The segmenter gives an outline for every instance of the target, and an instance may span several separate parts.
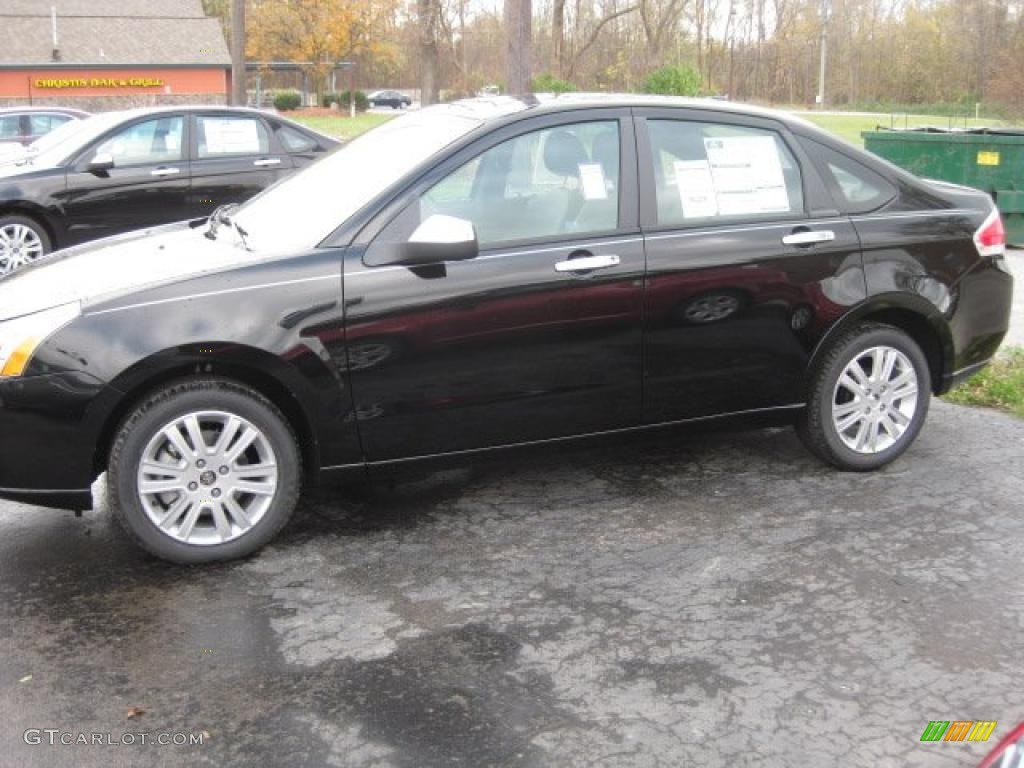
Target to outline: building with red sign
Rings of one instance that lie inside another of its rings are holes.
[[[0,106],[26,105],[67,105],[93,111],[146,105],[184,103],[225,103],[230,89],[230,56],[219,21],[204,14],[201,0],[0,0],[0,34],[5,42],[0,48]]]

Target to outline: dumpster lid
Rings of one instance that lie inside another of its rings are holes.
[[[967,128],[946,128],[935,126],[919,126],[907,128],[901,128],[877,125],[875,131],[899,133],[928,133],[962,135],[986,135],[1009,136],[1024,136],[1024,127],[989,127]]]

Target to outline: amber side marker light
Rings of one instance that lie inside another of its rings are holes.
[[[8,358],[0,372],[0,376],[5,377],[16,377],[22,374],[31,357],[41,340],[34,337],[27,339],[17,346]]]

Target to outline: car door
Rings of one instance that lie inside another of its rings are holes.
[[[371,226],[379,228],[364,250],[355,247],[345,259],[346,345],[334,344],[331,352],[350,379],[364,452],[371,461],[463,450],[634,426],[640,419],[641,302],[644,258],[636,211],[635,148],[631,121],[619,110],[599,110],[521,122],[508,126],[466,148],[421,180]],[[481,251],[476,258],[421,267],[377,266],[381,255],[405,243],[414,229],[432,215],[452,216],[473,222]]]
[[[255,114],[210,112],[194,114],[191,207],[193,217],[206,215],[219,205],[244,202],[275,182],[279,177],[292,170],[292,163],[263,119]]]
[[[184,115],[180,113],[161,113],[119,126],[94,143],[68,166],[65,214],[69,245],[135,229],[181,220],[188,218],[189,165],[186,155],[187,129]],[[97,157],[113,160],[113,167],[92,168]]]
[[[754,409],[795,406],[803,401],[803,380],[810,355],[822,335],[846,309],[867,297],[858,236],[847,218],[840,215],[817,173],[783,126],[775,121],[720,112],[637,109],[642,216],[648,265],[645,301],[644,364],[644,421],[654,423]]]

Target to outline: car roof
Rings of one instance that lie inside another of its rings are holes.
[[[25,114],[48,113],[55,113],[72,115],[77,116],[90,116],[91,113],[79,109],[60,106],[22,106],[20,107],[10,107],[0,108],[0,114],[11,114],[16,113]]]
[[[339,144],[341,140],[310,127],[294,121],[273,111],[241,106],[231,106],[216,104],[191,104],[189,105],[168,105],[149,107],[142,107],[96,113],[92,116],[105,116],[117,122],[125,122],[136,118],[166,114],[206,112],[221,113],[234,113],[248,115],[258,115],[271,118],[324,140],[332,144]]]
[[[139,116],[157,115],[165,113],[192,112],[236,112],[242,114],[259,114],[280,117],[276,113],[255,108],[238,106],[230,106],[218,104],[191,104],[187,105],[167,105],[147,107],[138,107],[119,110],[113,110],[97,114],[118,115],[128,119]]]
[[[784,122],[792,127],[809,128],[818,133],[813,124],[789,113],[749,104],[740,104],[719,99],[666,96],[646,94],[630,94],[577,92],[561,94],[530,94],[522,96],[501,95],[476,97],[453,102],[476,118],[487,122],[504,118],[517,113],[554,113],[589,107],[596,108],[672,108],[719,112],[740,116],[756,117]]]

